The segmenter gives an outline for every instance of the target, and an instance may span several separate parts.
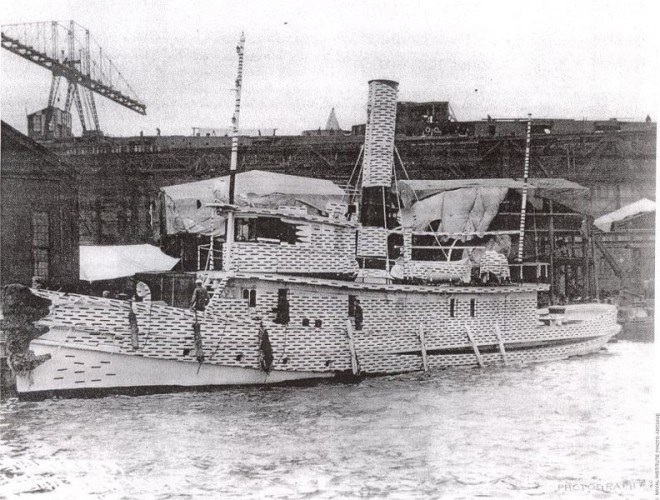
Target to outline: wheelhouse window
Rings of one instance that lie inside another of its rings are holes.
[[[50,245],[50,231],[49,216],[48,212],[38,211],[32,212],[32,240],[33,262],[33,276],[35,276],[46,279],[49,277]]]
[[[441,240],[432,235],[414,235],[412,237],[412,250],[411,254],[412,260],[419,261],[457,261],[463,259],[463,250],[465,243],[449,238]],[[437,231],[438,222],[433,222],[430,227],[435,231]]]
[[[272,217],[255,217],[253,218],[237,218],[235,225],[235,240],[242,242],[253,242],[278,243],[282,242],[291,244],[295,244],[299,241],[297,237],[297,225],[285,222],[280,219]]]

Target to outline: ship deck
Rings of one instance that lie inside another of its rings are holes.
[[[549,291],[549,285],[542,283],[515,283],[503,285],[478,286],[468,285],[453,285],[442,283],[431,285],[370,283],[300,276],[285,275],[272,273],[257,273],[214,271],[198,272],[198,275],[211,281],[221,281],[231,279],[254,280],[337,288],[343,289],[375,291],[450,294],[501,294],[539,292]]]

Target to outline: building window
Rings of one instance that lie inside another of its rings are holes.
[[[455,317],[456,309],[456,299],[452,298],[451,300],[450,298],[450,317]]]
[[[46,279],[49,277],[49,256],[50,238],[49,217],[47,212],[35,211],[32,214],[32,239],[33,261],[33,276],[37,276]]]
[[[475,316],[476,308],[476,299],[472,298],[471,300],[470,298],[470,317],[474,317]]]
[[[41,132],[41,117],[40,115],[36,115],[34,116],[33,117],[33,131],[36,132]]]

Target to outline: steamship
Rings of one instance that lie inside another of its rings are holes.
[[[347,194],[336,199],[313,190],[315,179],[299,179],[301,195],[241,197],[241,174],[236,174],[243,44],[241,40],[228,197],[206,204],[214,225],[207,250],[209,257],[196,273],[210,291],[210,301],[202,312],[149,301],[128,301],[32,289],[4,309],[6,318],[21,301],[34,311],[34,326],[22,352],[11,353],[19,397],[27,398],[58,394],[136,393],[236,385],[270,384],[344,376],[355,377],[435,370],[453,367],[485,367],[548,361],[591,353],[601,349],[618,330],[616,307],[600,303],[538,309],[539,295],[548,291],[546,265],[509,262],[518,242],[521,250],[524,228],[489,230],[489,226],[508,190],[526,190],[526,183],[454,182],[401,180],[395,167],[395,119],[398,83],[388,80],[369,81],[365,142]]]

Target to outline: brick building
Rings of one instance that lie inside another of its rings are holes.
[[[46,286],[68,289],[74,288],[78,285],[79,271],[78,189],[76,172],[53,153],[2,121],[1,151],[2,155],[0,214],[0,284],[18,283],[30,285],[34,276],[39,277]]]

